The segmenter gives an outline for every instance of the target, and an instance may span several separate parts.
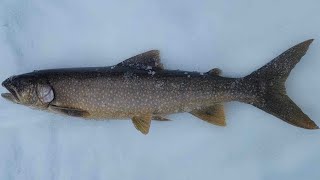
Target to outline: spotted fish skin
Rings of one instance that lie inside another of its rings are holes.
[[[124,119],[131,118],[136,128],[144,134],[149,132],[151,119],[166,121],[165,115],[181,112],[188,112],[197,117],[212,124],[226,126],[222,102],[238,101],[250,104],[277,117],[290,124],[307,129],[318,129],[317,125],[286,95],[285,82],[291,71],[304,55],[313,40],[307,40],[292,47],[261,68],[242,78],[221,77],[221,70],[215,68],[205,73],[192,72],[164,69],[160,61],[159,51],[154,50],[143,53],[128,59],[114,66],[106,67],[72,68],[42,70],[11,77],[5,80],[2,85],[8,89],[10,93],[3,93],[3,97],[15,103],[62,114],[90,119]]]
[[[86,118],[129,118],[141,114],[165,115],[180,112],[189,112],[194,109],[213,105],[217,103],[236,100],[245,100],[250,99],[254,100],[257,88],[250,84],[246,84],[242,79],[218,77],[220,76],[202,75],[200,73],[177,71],[158,71],[153,74],[148,71],[129,69],[124,68],[120,69],[108,67],[109,68],[65,69],[62,75],[59,71],[51,70],[35,72],[35,74],[48,80],[48,83],[54,88],[55,99],[49,104],[62,107],[70,107],[87,111],[90,115]]]

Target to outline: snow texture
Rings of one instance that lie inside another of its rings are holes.
[[[246,75],[260,67],[285,50],[298,43],[311,38],[315,39],[308,52],[291,74],[287,82],[288,93],[292,98],[316,123],[320,124],[320,82],[320,22],[319,0],[242,1],[206,0],[138,0],[134,1],[112,0],[92,0],[88,1],[70,0],[1,0],[0,5],[0,79],[3,80],[9,76],[39,69],[66,67],[105,66],[114,65],[125,59],[142,52],[152,49],[161,49],[162,62],[167,69],[178,69],[204,72],[217,67],[223,70],[223,76],[239,77]],[[206,179],[304,179],[313,180],[320,178],[320,131],[312,131],[296,128],[249,105],[238,103],[226,103],[227,121],[228,126],[224,128],[213,126],[186,113],[171,115],[172,122],[152,122],[150,132],[146,137],[135,129],[130,121],[89,121],[37,111],[0,99],[0,180],[22,180],[119,179],[123,180]],[[1,93],[6,91],[1,86]]]

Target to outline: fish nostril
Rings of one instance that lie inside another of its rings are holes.
[[[3,87],[8,87],[8,85],[12,83],[12,81],[17,77],[14,75],[10,77],[3,81],[2,84]]]
[[[14,75],[10,77],[9,76],[8,81],[10,81],[14,80],[16,76]]]
[[[2,82],[2,86],[6,88],[12,83],[12,78],[10,78],[12,77],[8,78]]]

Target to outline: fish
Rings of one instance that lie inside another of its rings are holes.
[[[45,111],[92,120],[121,119],[131,119],[137,130],[144,134],[148,134],[152,120],[169,121],[167,116],[174,113],[187,112],[202,120],[214,125],[227,126],[223,102],[236,101],[252,105],[292,125],[306,129],[320,129],[317,125],[291,100],[286,91],[285,83],[291,71],[306,53],[313,39],[309,39],[296,45],[281,54],[259,69],[246,76],[237,78],[223,76],[220,68],[215,68],[205,73],[165,69],[160,59],[160,54],[158,50],[151,50],[125,60],[113,66],[105,67],[91,67],[69,68],[39,70],[10,77],[4,80],[2,84],[9,92],[0,94],[6,99],[14,103]]]

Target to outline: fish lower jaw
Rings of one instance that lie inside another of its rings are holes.
[[[15,96],[11,93],[2,93],[1,96],[5,99],[12,102],[16,103],[20,103],[19,102]]]

